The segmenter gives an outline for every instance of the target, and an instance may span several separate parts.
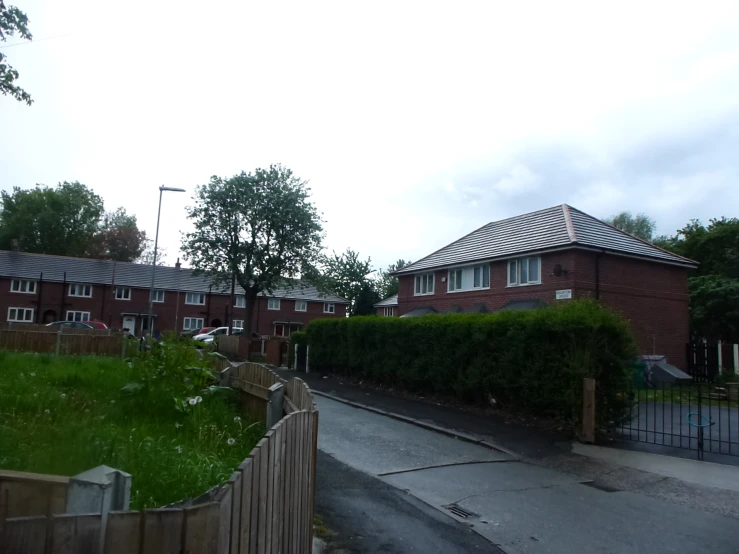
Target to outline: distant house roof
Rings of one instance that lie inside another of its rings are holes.
[[[697,267],[697,262],[662,249],[620,230],[564,203],[558,206],[489,223],[452,243],[423,258],[392,273],[398,275],[478,261],[483,261],[568,247],[604,250],[663,263],[677,264],[688,267]]]
[[[403,318],[412,317],[416,317],[433,314],[437,314],[437,310],[432,307],[418,307],[403,315],[399,317]]]
[[[10,278],[39,279],[43,273],[43,280],[59,282],[65,281],[91,284],[112,285],[140,288],[149,288],[151,284],[151,266],[133,263],[7,251],[0,250],[0,276]],[[157,266],[155,276],[155,289],[178,290],[189,292],[208,292],[212,281],[204,275],[195,275],[192,269],[163,266]],[[271,296],[279,298],[320,301],[347,304],[347,300],[335,295],[322,293],[310,284],[297,282],[294,286],[277,289],[270,295],[261,292],[259,296]],[[225,288],[213,288],[213,294],[230,294]],[[235,294],[244,294],[244,290],[237,285]]]
[[[398,295],[396,294],[392,296],[378,302],[373,305],[377,308],[384,307],[393,307],[398,305]]]

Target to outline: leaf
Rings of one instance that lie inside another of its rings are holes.
[[[137,382],[133,382],[127,384],[121,388],[121,392],[127,393],[128,394],[132,394],[138,392],[144,388],[144,384]]]

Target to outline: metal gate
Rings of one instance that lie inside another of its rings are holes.
[[[718,343],[698,342],[692,342],[687,344],[688,373],[693,377],[694,381],[703,382],[712,382],[718,377],[720,370],[718,352]]]
[[[703,459],[705,453],[733,456],[739,456],[739,383],[720,385],[705,383],[659,383],[651,387],[634,388],[626,393],[631,400],[628,412],[609,432],[612,439],[619,441],[633,441],[667,447],[681,448],[695,451],[698,459]]]

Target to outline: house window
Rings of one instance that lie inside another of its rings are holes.
[[[14,292],[19,293],[36,294],[36,281],[30,280],[13,279],[11,285],[11,291]]]
[[[390,317],[395,315],[395,308],[393,307],[385,307],[384,310],[384,316]]]
[[[419,295],[434,294],[434,276],[433,272],[428,274],[416,275],[415,278],[415,295]]]
[[[66,320],[69,321],[75,321],[79,322],[84,321],[90,321],[90,312],[82,311],[67,311],[67,315]]]
[[[246,303],[245,296],[243,295],[237,295],[235,298],[235,302],[234,307],[239,308],[244,308],[246,307]]]
[[[120,300],[131,300],[131,289],[126,287],[115,287],[115,299]]]
[[[30,308],[8,308],[8,314],[7,321],[10,322],[26,322],[26,323],[34,321],[34,309]]]
[[[490,284],[490,268],[489,264],[484,264],[480,265],[450,270],[448,276],[448,291],[450,292],[489,288]]]
[[[540,257],[528,257],[509,260],[508,265],[508,286],[517,286],[537,284],[541,284],[540,261]]]
[[[335,313],[335,303],[324,303],[323,312],[326,313]]]
[[[190,330],[194,330],[202,328],[204,324],[204,318],[185,317],[183,323],[183,330],[187,331]]]
[[[271,310],[279,310],[280,308],[280,299],[278,298],[269,298],[268,301],[268,309]]]
[[[307,301],[303,300],[296,300],[295,303],[295,311],[306,312],[307,310]]]
[[[205,294],[201,293],[186,293],[185,303],[192,305],[205,305]]]
[[[151,301],[157,303],[163,303],[164,301],[165,291],[163,290],[155,290],[151,291]]]
[[[69,289],[69,296],[86,297],[92,297],[92,285],[76,284],[70,284]]]
[[[232,327],[237,328],[242,328],[243,330],[244,324],[244,320],[233,320],[232,325]]]

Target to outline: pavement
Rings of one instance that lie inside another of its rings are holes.
[[[543,432],[490,415],[469,413],[453,408],[405,399],[313,374],[300,374],[315,392],[343,399],[316,396],[320,413],[317,512],[335,533],[326,552],[506,552],[510,553],[635,552],[691,552],[734,553],[739,551],[739,491],[723,486],[725,480],[737,482],[735,473],[715,474],[711,464],[670,469],[671,458],[638,462],[623,455],[623,451],[607,448],[581,449],[559,434]],[[459,536],[488,539],[488,544],[461,542]],[[693,472],[711,474],[704,479],[683,480]],[[357,403],[376,411],[356,408]]]

